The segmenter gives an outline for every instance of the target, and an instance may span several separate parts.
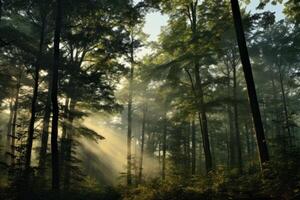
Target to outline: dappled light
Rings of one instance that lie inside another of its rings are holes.
[[[297,0],[0,0],[0,200],[241,200],[300,200],[300,4]]]

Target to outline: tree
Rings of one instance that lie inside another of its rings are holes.
[[[57,94],[58,96],[58,72],[60,64],[59,60],[60,58],[60,38],[62,23],[62,0],[57,0],[56,3],[56,11],[54,41],[54,53],[53,57],[52,80],[52,88],[51,95],[52,107],[52,111],[53,115],[52,116],[51,139],[52,164],[52,189],[56,191],[59,191],[60,187],[60,182],[59,163],[58,142],[57,143],[58,137],[58,122],[59,112]]]
[[[237,0],[231,0],[232,11],[234,20],[237,38],[240,54],[241,60],[243,67],[245,79],[247,84],[248,94],[250,105],[252,111],[252,115],[255,128],[256,135],[258,147],[260,158],[262,168],[266,162],[269,161],[269,155],[265,137],[264,132],[263,126],[260,113],[259,106],[257,99],[256,91],[252,73],[250,60],[249,57],[245,39],[243,27],[241,17],[240,11],[239,4]]]

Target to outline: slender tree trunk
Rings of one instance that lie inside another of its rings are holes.
[[[9,115],[9,119],[7,124],[7,128],[6,143],[6,151],[9,152],[10,150],[11,140],[12,124],[14,111],[13,113],[13,98],[10,99],[9,109],[10,113]],[[9,164],[9,157],[7,153],[6,152],[5,157],[6,163]]]
[[[238,113],[237,96],[237,81],[236,70],[237,66],[235,64],[233,67],[233,94],[234,106],[233,104],[234,112],[234,116],[235,134],[235,144],[237,152],[237,166],[238,168],[240,173],[242,173],[242,153],[241,144],[239,126],[238,117]]]
[[[216,151],[215,146],[214,135],[212,131],[209,136],[210,141],[210,145],[212,158],[212,164],[213,168],[215,168],[217,164],[216,163]]]
[[[194,116],[192,121],[191,128],[191,140],[192,144],[191,159],[192,159],[191,163],[191,167],[192,175],[195,175],[196,173],[196,129]]]
[[[231,153],[230,148],[230,134],[227,128],[226,131],[226,140],[227,154],[227,163],[226,161],[228,169],[231,167],[231,162],[230,164],[231,158],[230,151]]]
[[[229,103],[227,106],[228,122],[229,127],[228,134],[228,158],[229,156],[228,162],[228,166],[231,168],[235,168],[236,166],[237,159],[236,152],[235,138],[233,121],[234,121],[233,118],[232,107],[233,103]],[[231,82],[232,77],[231,76],[231,72],[229,62],[224,61],[224,63],[226,66],[227,74],[228,78],[227,85],[227,96],[229,100],[231,100],[233,95],[232,95]]]
[[[142,128],[141,141],[141,150],[140,155],[139,172],[139,183],[143,182],[142,181],[142,177],[143,165],[144,149],[145,134],[146,118],[147,106],[145,106],[145,108],[143,110]]]
[[[247,48],[246,43],[242,22],[240,10],[238,0],[231,0],[232,11],[236,32],[237,38],[240,54],[241,60],[243,67],[247,88],[249,101],[250,101],[250,105],[255,128],[256,137],[257,141],[260,160],[261,167],[263,168],[263,164],[269,160],[269,155],[266,140],[265,138],[263,125],[261,120],[261,116],[258,102],[256,93],[255,84],[253,78],[252,70]]]
[[[183,126],[183,133],[187,132],[186,133],[185,135],[184,133],[184,138],[185,142],[184,140],[185,152],[185,171],[187,172],[186,175],[190,175],[191,165],[191,150],[190,146],[191,129],[190,123],[184,123]],[[185,130],[187,131],[184,131]]]
[[[62,137],[60,138],[64,139],[66,138],[67,132],[67,124],[69,120],[69,110],[70,98],[68,97],[66,97],[64,105],[64,107],[63,112],[64,110],[63,116],[64,120],[63,118],[62,129]]]
[[[233,116],[232,112],[231,105],[227,105],[228,118],[229,124],[229,166],[232,168],[236,167],[236,162],[237,158],[236,154],[235,137],[233,129]]]
[[[17,118],[18,114],[19,100],[19,96],[21,85],[21,80],[23,72],[21,71],[18,77],[17,78],[16,92],[15,101],[13,109],[13,118],[12,122],[11,139],[11,151],[10,149],[11,157],[11,166],[14,166],[15,164],[15,156],[16,158],[15,151],[15,146],[16,132]]]
[[[288,135],[288,140],[290,146],[292,143],[291,133],[290,129],[288,113],[287,104],[287,99],[283,81],[284,81],[282,70],[280,65],[278,63],[279,78],[281,94],[282,98],[283,106],[284,115],[285,123],[284,127],[286,128],[283,128],[287,131]]]
[[[73,126],[74,116],[72,113],[74,113],[77,102],[75,99],[71,99],[70,102],[70,113],[68,119],[70,128],[67,133],[66,137],[65,150],[65,157],[64,170],[65,168],[64,175],[64,189],[68,191],[70,188],[71,179],[71,175],[72,169],[71,170],[72,162],[72,154],[73,138],[74,130]]]
[[[39,154],[39,176],[43,178],[45,174],[46,166],[48,142],[49,132],[49,127],[51,111],[51,79],[50,81],[51,76],[49,76],[48,89],[48,91],[46,103],[44,111],[43,122],[42,134],[41,139],[41,146]]]
[[[247,124],[245,124],[245,128],[246,142],[247,148],[248,160],[250,161],[252,157],[251,148],[250,136],[250,132],[249,132]]]
[[[198,166],[198,170],[199,174],[203,174],[203,165],[202,167],[203,162],[202,159],[203,161],[202,157],[203,159],[202,153],[203,155],[202,149],[203,151],[203,143],[200,139],[199,142],[199,158],[198,156],[199,159],[198,164],[199,162]]]
[[[128,109],[128,121],[127,140],[127,185],[131,185],[132,183],[132,176],[131,172],[132,168],[132,157],[131,153],[132,139],[132,110],[133,92],[133,87],[134,67],[134,54],[133,39],[133,35],[131,35],[131,44],[130,59],[131,65],[129,77],[129,90]]]
[[[58,120],[59,116],[58,97],[58,71],[60,63],[59,58],[60,60],[60,48],[59,46],[60,42],[60,38],[62,19],[62,1],[64,0],[56,0],[56,18],[55,22],[54,45],[54,50],[52,78],[52,90],[51,94],[52,106],[53,107],[52,112],[53,114],[52,119],[51,140],[52,162],[52,190],[57,191],[59,191],[60,187],[60,181],[59,164],[58,139]]]
[[[41,65],[41,60],[43,53],[44,39],[45,31],[46,19],[45,16],[42,20],[42,24],[40,36],[39,47],[39,52],[37,58],[36,65],[35,63],[34,83],[33,93],[31,105],[31,114],[29,126],[28,130],[28,134],[26,146],[25,157],[25,171],[26,179],[27,179],[30,172],[31,158],[32,149],[34,134],[34,126],[36,118],[36,106],[38,95],[39,80],[39,76]]]
[[[276,117],[275,120],[275,125],[273,130],[275,134],[276,132],[276,136],[279,136],[281,134],[280,131],[281,130],[279,124],[279,113],[278,109],[277,102],[278,97],[277,96],[278,94],[274,78],[275,80],[273,73],[271,73],[272,77],[271,75],[272,86],[273,98],[273,103],[275,108],[273,109],[274,111],[273,115]]]
[[[197,103],[199,107],[199,110],[198,115],[201,129],[203,146],[205,158],[205,162],[206,170],[207,173],[212,170],[212,160],[209,141],[208,126],[206,111],[206,109],[204,105],[204,98],[203,89],[201,84],[200,73],[200,69],[199,64],[197,59],[196,58],[194,62],[195,76],[196,81],[195,84],[195,95],[197,99]],[[192,42],[197,45],[197,40],[196,42],[197,34],[197,12],[198,0],[193,2],[192,2],[187,6],[188,8],[187,13],[188,11],[188,19],[190,22],[192,34]]]
[[[161,142],[161,138],[160,136],[158,149],[159,147],[158,151],[158,155],[159,169],[160,175],[162,173],[161,170],[162,169],[161,166],[162,168],[161,155],[162,146]]]
[[[162,147],[162,152],[163,150],[162,155],[162,180],[165,180],[166,174],[166,158],[167,142],[167,104],[165,101],[164,115],[163,130]]]
[[[70,132],[72,130],[67,129],[67,123],[70,124],[70,122],[69,117],[70,119],[69,113],[71,113],[70,110],[69,106],[70,102],[70,98],[68,97],[66,97],[64,105],[63,114],[62,133],[61,139],[60,154],[60,169],[61,175],[64,175],[64,189],[66,189],[65,185],[66,185],[65,181],[66,167],[67,164],[66,163],[68,144],[68,140],[67,136]]]
[[[202,135],[202,139],[204,152],[205,159],[206,173],[207,173],[212,170],[213,166],[212,165],[212,158],[211,154],[209,138],[208,129],[208,123],[207,118],[206,109],[204,105],[204,96],[201,83],[200,75],[200,71],[198,63],[195,63],[195,77],[196,81],[195,84],[199,100],[199,120],[201,128]]]

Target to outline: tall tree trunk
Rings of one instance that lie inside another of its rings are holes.
[[[62,130],[62,134],[61,138],[63,139],[66,138],[67,132],[67,124],[69,120],[69,110],[70,98],[68,97],[66,97],[64,105],[64,107],[63,112],[64,110],[63,117]]]
[[[161,137],[159,138],[158,151],[158,160],[159,168],[159,172],[161,175],[161,168],[162,170],[161,166],[162,168],[161,155],[162,146],[161,141]]]
[[[11,157],[11,166],[13,166],[14,168],[15,162],[15,156],[16,158],[15,151],[15,147],[16,131],[17,119],[19,103],[19,96],[21,84],[21,80],[23,73],[22,71],[21,71],[17,78],[16,93],[14,106],[13,111],[12,129],[11,132],[11,151],[10,149]]]
[[[212,158],[211,154],[209,138],[208,129],[208,123],[207,118],[206,109],[204,105],[204,96],[201,82],[200,73],[200,69],[198,64],[196,61],[195,66],[195,80],[196,80],[195,84],[196,90],[198,95],[197,96],[199,99],[199,113],[198,113],[200,125],[201,127],[202,138],[204,153],[205,159],[206,173],[207,173],[212,170],[213,166],[212,165]]]
[[[229,142],[229,166],[232,168],[236,167],[236,162],[237,158],[236,154],[235,137],[233,129],[233,117],[232,108],[232,104],[228,104],[227,107],[228,118],[229,130],[229,138],[228,136]],[[230,81],[228,81],[227,90],[228,88],[228,97],[231,98],[231,96]],[[230,80],[230,73],[229,73],[228,73],[229,78]],[[229,68],[228,71],[229,72]]]
[[[193,116],[191,127],[191,141],[192,145],[191,156],[191,169],[192,175],[195,175],[196,173],[196,131],[195,120]]]
[[[165,102],[164,114],[163,129],[162,147],[162,152],[163,150],[162,155],[162,180],[165,180],[166,174],[166,158],[167,142],[167,103]]]
[[[199,64],[197,59],[194,60],[195,80],[196,80],[194,90],[195,96],[197,100],[196,101],[199,107],[198,117],[199,119],[202,136],[203,147],[204,151],[205,159],[206,173],[207,173],[212,170],[212,160],[209,141],[208,126],[207,118],[206,109],[204,106],[204,97],[203,90],[200,77],[200,69]],[[191,2],[190,3],[187,7],[188,19],[190,22],[192,34],[192,42],[196,45],[198,44],[196,39],[197,39],[198,30],[197,29],[197,12],[198,0]],[[190,76],[191,81],[192,83],[192,80]]]
[[[65,175],[66,173],[66,163],[67,153],[68,139],[67,137],[68,133],[72,130],[67,129],[67,123],[70,124],[69,118],[70,116],[69,114],[71,113],[70,110],[69,106],[70,102],[70,98],[68,97],[66,97],[64,105],[63,113],[62,132],[61,138],[60,155],[60,169],[61,175]],[[64,186],[66,185],[64,180]],[[65,177],[63,177],[64,179],[65,181]]]
[[[292,143],[291,133],[290,129],[288,113],[287,104],[287,100],[286,93],[284,87],[284,79],[282,71],[280,64],[278,64],[279,78],[280,87],[282,99],[283,105],[284,117],[285,121],[284,128],[287,132],[288,134],[288,140],[290,146]]]
[[[12,125],[14,112],[13,109],[14,108],[13,105],[13,98],[10,99],[9,109],[10,113],[9,115],[9,119],[7,124],[7,128],[6,143],[6,152],[10,152],[11,139],[12,131]],[[5,153],[5,159],[7,164],[9,165],[9,157],[7,153]]]
[[[228,123],[229,127],[228,134],[228,166],[231,168],[235,168],[236,166],[236,159],[237,161],[235,139],[233,120],[232,105],[234,104],[230,103],[227,105]],[[224,60],[224,64],[226,65],[227,77],[228,77],[227,86],[227,96],[230,101],[232,97],[233,96],[232,93],[231,81],[232,77],[231,78],[230,62],[226,62],[226,60]]]
[[[246,143],[247,148],[248,160],[250,161],[252,157],[251,148],[250,133],[248,129],[247,123],[245,123],[245,129]]]
[[[240,173],[242,173],[242,153],[241,144],[239,126],[238,117],[238,113],[237,96],[237,82],[236,69],[237,67],[234,63],[233,68],[233,96],[234,106],[233,104],[234,112],[234,116],[235,134],[235,144],[237,152],[237,166],[239,170]]]
[[[216,158],[216,150],[214,137],[215,137],[212,131],[209,136],[210,141],[210,145],[212,158],[212,167],[215,168],[217,164],[216,161],[217,161]]]
[[[144,107],[143,112],[142,126],[141,143],[141,150],[140,155],[139,172],[139,183],[143,182],[142,181],[142,176],[143,166],[144,150],[145,133],[146,119],[147,105],[145,105],[145,109]]]
[[[277,103],[277,99],[278,99],[277,95],[278,95],[277,89],[275,83],[275,78],[272,72],[271,75],[271,76],[272,88],[273,103],[275,106],[276,107],[272,109],[274,110],[273,114],[275,117],[275,125],[273,131],[273,132],[276,133],[277,138],[281,133],[280,129],[281,130],[279,123],[279,118],[280,120],[279,113]]]
[[[39,154],[39,175],[42,179],[44,177],[46,168],[47,153],[48,143],[49,131],[49,127],[51,111],[51,82],[50,77],[49,75],[48,90],[48,91],[46,103],[44,111],[43,122],[42,134],[41,139],[41,146]]]
[[[52,89],[51,93],[52,107],[53,107],[52,111],[53,115],[52,118],[51,141],[52,163],[52,190],[57,191],[59,191],[60,187],[60,181],[59,164],[58,139],[58,120],[59,116],[58,97],[57,98],[58,92],[58,71],[60,63],[59,58],[60,60],[60,48],[59,46],[60,42],[60,38],[62,19],[62,1],[64,0],[56,0],[56,18],[55,22],[54,45],[54,55],[53,60],[52,83]]]
[[[227,162],[227,167],[230,168],[231,168],[231,164],[230,162],[231,158],[230,151],[231,153],[230,148],[230,134],[227,128],[226,129],[226,141],[227,155],[227,160],[226,164]]]
[[[70,102],[70,111],[68,119],[69,123],[69,127],[70,127],[66,135],[65,144],[65,155],[64,166],[63,166],[65,171],[64,172],[64,189],[68,191],[70,188],[71,179],[71,175],[72,169],[71,170],[72,162],[72,154],[73,138],[74,130],[73,126],[74,116],[72,113],[74,113],[77,102],[75,99],[71,99]]]
[[[190,142],[191,132],[191,128],[190,123],[188,123],[184,122],[183,125],[184,140],[184,144],[185,164],[185,170],[187,175],[190,175],[191,163],[191,153]]]
[[[244,74],[247,86],[248,96],[250,103],[251,110],[254,123],[256,136],[258,147],[259,154],[261,167],[263,168],[265,162],[269,161],[269,155],[266,140],[265,138],[263,125],[261,120],[261,116],[258,102],[256,93],[255,84],[253,78],[252,70],[247,48],[246,43],[242,22],[240,10],[238,0],[231,0],[232,11],[236,32],[239,49],[240,53],[241,61],[243,66]]]
[[[25,171],[26,179],[27,179],[30,172],[31,157],[32,149],[34,134],[34,126],[36,118],[36,104],[38,96],[39,79],[39,75],[41,66],[41,61],[43,53],[44,39],[45,31],[46,19],[47,18],[43,17],[42,22],[39,45],[39,50],[35,66],[34,80],[34,84],[32,100],[31,105],[31,115],[29,124],[27,141],[26,145],[25,158]]]
[[[130,59],[131,65],[129,77],[129,88],[128,111],[128,121],[127,140],[127,185],[131,185],[132,183],[132,176],[131,172],[132,168],[132,157],[131,153],[132,133],[132,110],[133,92],[133,87],[134,67],[134,55],[133,36],[131,32],[131,40]]]

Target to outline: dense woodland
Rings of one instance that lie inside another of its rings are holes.
[[[0,199],[7,200],[23,199],[36,200],[58,199],[141,200],[272,199],[285,200],[300,199],[300,53],[300,2],[296,0],[259,0],[255,11],[247,9],[250,0],[143,0],[139,1],[125,0],[0,0]],[[163,27],[157,41],[150,42],[143,30],[147,13],[159,12],[168,17],[167,25]],[[266,10],[269,4],[284,6],[284,19],[278,19],[278,13]]]

